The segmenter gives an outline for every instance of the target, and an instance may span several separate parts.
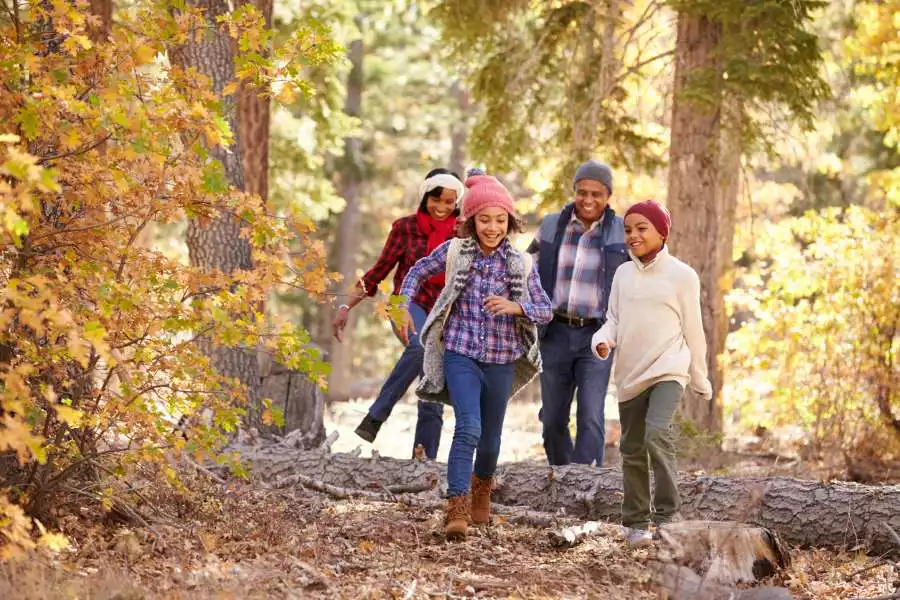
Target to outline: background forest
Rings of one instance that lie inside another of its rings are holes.
[[[356,279],[373,263],[394,220],[415,210],[417,185],[431,168],[484,168],[511,188],[530,228],[572,199],[569,184],[576,164],[593,157],[613,165],[616,181],[611,204],[621,214],[630,203],[654,197],[668,206],[674,219],[672,250],[700,273],[715,402],[687,399],[679,421],[686,438],[706,448],[752,448],[828,466],[824,474],[870,482],[896,478],[900,446],[900,7],[898,0],[537,0],[241,0],[230,4],[219,0],[0,0],[0,213],[3,241],[0,257],[0,553],[5,557],[38,545],[61,548],[56,506],[73,497],[133,522],[143,520],[140,480],[185,494],[183,457],[200,470],[207,461],[245,474],[236,452],[221,450],[234,437],[300,429],[305,447],[318,446],[343,405],[373,397],[401,348],[390,332],[389,280],[378,295],[355,310],[342,345],[332,339],[331,321]],[[289,407],[271,399],[282,384],[301,388],[302,406]],[[536,413],[537,394],[523,400]]]

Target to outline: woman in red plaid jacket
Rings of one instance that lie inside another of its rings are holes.
[[[347,323],[349,311],[367,297],[374,296],[379,285],[395,267],[393,294],[397,294],[407,273],[417,260],[429,255],[436,247],[455,236],[459,212],[458,203],[465,189],[458,175],[440,167],[429,172],[419,188],[420,203],[417,211],[394,222],[381,254],[375,264],[360,280],[348,303],[340,306],[333,324],[334,334],[338,342]],[[424,349],[417,336],[411,336],[404,350],[367,414],[356,430],[357,435],[370,443],[374,441],[382,424],[415,379],[421,374],[424,356]],[[418,405],[418,416],[413,446],[413,455],[420,444],[426,456],[432,459],[436,458],[443,422],[443,404],[419,400]],[[440,274],[430,278],[420,287],[415,297],[410,300],[409,310],[414,320],[417,330],[421,328],[444,286],[444,275]]]

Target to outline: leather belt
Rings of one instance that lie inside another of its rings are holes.
[[[560,322],[573,327],[601,326],[604,320],[597,318],[591,318],[571,317],[565,314],[554,312],[553,315],[553,319]]]

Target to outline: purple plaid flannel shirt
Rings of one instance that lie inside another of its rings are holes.
[[[526,316],[492,315],[484,309],[485,299],[492,294],[509,298],[507,268],[507,257],[510,249],[508,240],[504,240],[498,249],[489,255],[485,255],[479,248],[474,259],[469,281],[452,308],[444,333],[445,349],[464,355],[483,363],[502,364],[515,362],[525,351],[517,334],[515,324],[515,318],[525,318],[539,325],[548,323],[552,317],[551,303],[541,284],[534,264],[527,278],[528,301],[520,303]],[[400,294],[413,299],[422,281],[445,270],[449,241],[438,247],[428,256],[419,260],[410,270],[402,285]]]

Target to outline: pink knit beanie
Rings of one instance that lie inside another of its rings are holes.
[[[477,175],[466,178],[465,185],[468,190],[463,198],[462,216],[466,220],[487,208],[504,208],[511,216],[516,216],[513,199],[509,192],[495,177],[486,175]]]
[[[663,206],[652,200],[647,200],[633,205],[625,212],[625,217],[634,213],[639,214],[647,218],[664,240],[668,238],[671,226],[671,217],[669,211]]]

